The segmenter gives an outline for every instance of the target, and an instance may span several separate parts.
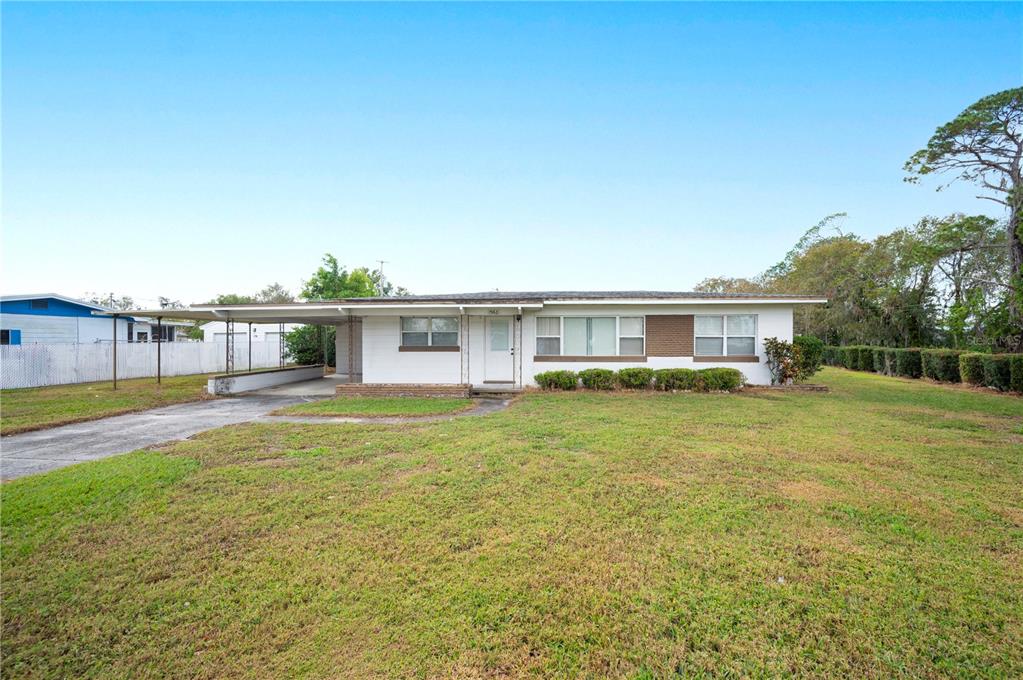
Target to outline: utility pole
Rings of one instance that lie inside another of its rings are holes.
[[[381,260],[377,260],[379,266],[378,270],[380,278],[379,277],[378,289],[377,291],[378,295],[383,295],[384,273],[384,265],[390,261]]]

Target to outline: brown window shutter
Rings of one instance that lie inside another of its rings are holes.
[[[692,357],[694,353],[694,324],[693,315],[647,315],[646,320],[646,356],[669,357]]]

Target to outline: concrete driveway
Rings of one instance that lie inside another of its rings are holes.
[[[308,396],[253,394],[244,396],[181,404],[130,414],[3,437],[0,441],[0,479],[7,480],[152,446],[168,441],[185,439],[199,432],[228,425],[250,421],[281,407],[310,400]]]

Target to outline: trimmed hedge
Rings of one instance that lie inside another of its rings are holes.
[[[624,368],[619,370],[616,376],[618,384],[622,387],[628,389],[645,389],[650,387],[654,377],[654,370],[649,368],[635,367],[637,368]]]
[[[541,389],[550,390],[573,390],[577,387],[578,377],[574,371],[560,370],[539,373],[534,376],[534,380]]]
[[[982,360],[985,355],[980,353],[965,353],[960,355],[959,359],[960,363],[960,373],[962,382],[977,386],[984,386],[984,370]]]
[[[1010,367],[1010,361],[1011,355],[1003,354],[993,354],[989,355],[983,355],[982,362],[984,378],[984,384],[999,391],[1008,391],[1011,382]]]
[[[700,370],[699,373],[705,389],[709,391],[731,391],[740,388],[744,382],[744,376],[738,369],[719,367],[721,368],[709,368]]]
[[[951,349],[935,348],[931,349],[868,347],[856,345],[843,346],[824,346],[822,354],[825,365],[843,367],[853,370],[873,371],[885,375],[915,378],[926,377],[941,382],[961,382],[976,386],[986,386],[1001,391],[1023,392],[1023,354],[990,354]]]
[[[615,372],[609,369],[595,368],[580,370],[578,376],[583,386],[589,389],[600,390],[613,390],[616,385]]]
[[[920,378],[922,374],[922,368],[921,351],[918,349],[897,349],[895,352],[895,375],[901,377]]]
[[[957,350],[935,349],[921,350],[922,370],[924,376],[933,380],[945,382],[961,382],[959,366],[959,358],[962,352]]]
[[[698,389],[698,385],[702,383],[699,378],[699,374],[696,370],[684,368],[657,369],[654,374],[655,386],[658,390],[667,391],[693,391]]]
[[[825,348],[823,341],[813,336],[803,335],[796,335],[793,340],[792,344],[796,354],[797,380],[804,380],[818,372],[822,363]]]
[[[1023,393],[1023,354],[1014,354],[1009,356],[1010,372],[1010,391]]]

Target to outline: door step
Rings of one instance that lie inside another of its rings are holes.
[[[513,382],[501,383],[497,383],[488,381],[481,384],[473,385],[470,393],[474,396],[490,396],[513,395],[522,392],[521,388],[515,386]]]

